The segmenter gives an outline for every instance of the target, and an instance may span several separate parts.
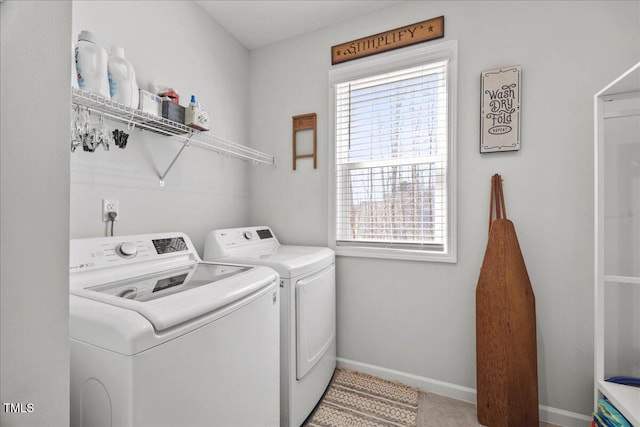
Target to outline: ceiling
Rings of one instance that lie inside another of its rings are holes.
[[[200,0],[195,2],[202,6],[209,15],[250,50],[258,48],[269,44],[323,28],[396,4],[403,0],[389,0],[385,1],[377,0],[326,1],[304,0],[269,0],[265,1],[241,0],[226,1],[222,0]]]

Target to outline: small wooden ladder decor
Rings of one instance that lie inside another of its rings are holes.
[[[480,424],[492,427],[539,427],[535,299],[513,223],[507,219],[501,176],[496,174],[492,176],[489,223],[489,237],[476,291],[477,416]]]
[[[308,114],[293,116],[293,169],[296,170],[296,163],[298,159],[305,158],[313,158],[313,165],[314,169],[317,169],[317,117],[316,113],[310,113]],[[303,130],[313,130],[313,153],[309,154],[297,154],[297,149],[296,132]]]

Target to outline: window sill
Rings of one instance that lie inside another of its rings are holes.
[[[457,263],[456,255],[451,253],[436,252],[426,250],[396,249],[373,247],[343,246],[333,246],[336,256],[368,258],[385,259],[416,261],[430,262],[453,263]]]

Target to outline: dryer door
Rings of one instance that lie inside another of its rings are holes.
[[[335,338],[335,320],[336,316],[335,297],[335,266],[331,265],[316,273],[300,280],[296,284],[296,369],[296,375],[298,380],[302,379],[322,357]]]

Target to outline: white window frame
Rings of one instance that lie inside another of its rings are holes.
[[[457,90],[457,41],[453,40],[433,45],[414,47],[362,59],[340,65],[329,71],[329,128],[330,139],[328,145],[329,157],[329,216],[329,245],[334,249],[337,256],[344,256],[456,263],[457,259],[457,158],[456,154]],[[335,123],[336,109],[336,84],[365,77],[437,61],[446,61],[448,123],[447,124],[448,137],[447,166],[447,234],[443,251],[429,250],[429,244],[420,249],[415,248],[387,247],[383,243],[356,245],[351,244],[342,246],[336,242],[336,127]]]

